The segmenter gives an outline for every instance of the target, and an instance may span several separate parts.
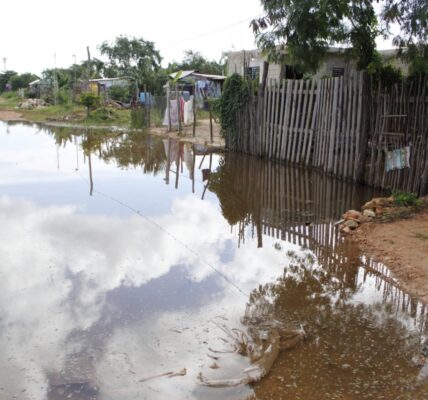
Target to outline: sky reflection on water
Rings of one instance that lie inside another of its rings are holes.
[[[395,335],[413,335],[426,311],[419,309],[414,315],[406,309],[379,306],[386,302],[375,275],[365,273],[367,265],[335,235],[330,223],[345,206],[356,205],[372,193],[330,181],[319,183],[339,194],[334,208],[314,189],[317,178],[301,172],[263,164],[238,156],[202,155],[201,150],[138,136],[87,132],[71,135],[65,130],[36,132],[36,127],[19,124],[7,127],[0,122],[0,395],[6,398],[31,399],[94,398],[98,399],[137,398],[246,398],[254,391],[249,386],[236,389],[211,389],[198,386],[198,373],[233,377],[249,364],[246,358],[232,355],[221,358],[222,368],[216,371],[209,370],[208,347],[223,348],[222,333],[213,321],[225,321],[229,327],[245,328],[240,321],[251,293],[261,285],[269,285],[269,297],[278,305],[276,317],[290,323],[302,323],[313,332],[308,347],[321,338],[313,314],[319,308],[311,306],[310,298],[323,298],[323,306],[342,319],[341,307],[346,305],[347,312],[362,305],[370,317],[384,315],[376,331],[380,330],[384,321],[393,321]],[[302,288],[312,287],[313,292],[293,306],[290,298],[286,307],[282,287],[299,282]],[[142,382],[147,377],[187,368],[187,375],[172,378],[162,377]],[[418,374],[402,360],[399,371],[410,379]],[[313,255],[315,264],[298,267],[300,255]],[[284,189],[281,174],[290,182],[304,182]],[[356,337],[364,332],[353,321]],[[318,227],[328,242],[319,241]],[[352,272],[345,273],[343,265],[349,266]],[[310,360],[300,349],[301,359]],[[91,175],[94,188],[90,196]]]

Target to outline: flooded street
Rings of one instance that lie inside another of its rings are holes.
[[[329,178],[315,172],[235,154],[215,154],[202,147],[139,134],[39,127],[20,123],[0,124],[0,399],[82,399],[283,399],[428,399],[428,367],[414,364],[428,354],[426,339],[427,308],[401,291],[386,267],[366,258],[356,247],[339,236],[333,224],[346,209],[358,208],[375,194],[372,190]],[[297,340],[284,348],[284,333],[302,329],[307,333],[304,341]],[[265,368],[259,383],[248,382],[246,368]],[[262,355],[255,359],[251,342],[264,345]]]

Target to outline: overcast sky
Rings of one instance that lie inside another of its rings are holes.
[[[117,2],[111,2],[95,0],[75,0],[71,1],[57,0],[23,0],[2,2],[0,29],[0,70],[3,70],[3,58],[7,58],[7,68],[21,72],[31,71],[39,74],[43,69],[55,66],[55,52],[57,67],[66,67],[73,63],[75,54],[78,63],[86,58],[86,46],[90,46],[91,53],[95,57],[99,56],[97,46],[105,40],[110,41],[120,35],[136,36],[155,42],[156,47],[160,50],[164,65],[173,60],[182,60],[185,49],[200,51],[207,58],[217,60],[221,59],[222,51],[233,49],[254,48],[254,38],[249,25],[250,19],[262,13],[259,0],[188,0],[184,1],[164,0],[121,0]]]
[[[155,43],[163,58],[164,65],[173,60],[181,61],[185,50],[190,49],[200,52],[209,59],[219,61],[223,51],[255,48],[254,37],[249,25],[251,19],[261,14],[260,0],[188,0],[184,1],[166,0],[121,0],[113,3],[97,0],[75,0],[71,1],[57,0],[23,0],[3,2],[1,7],[0,36],[0,71],[4,68],[3,58],[6,58],[6,68],[20,72],[40,73],[43,69],[55,67],[55,54],[57,67],[68,67],[73,63],[75,54],[77,63],[87,58],[85,46],[89,46],[93,57],[99,57],[97,48],[104,40],[111,41],[119,35],[137,36]]]

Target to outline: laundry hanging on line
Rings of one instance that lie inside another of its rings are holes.
[[[385,167],[386,173],[394,170],[398,170],[410,167],[410,145],[402,148],[392,150],[386,152]]]
[[[190,96],[190,99],[186,102],[182,96],[179,101],[180,107],[180,112],[181,122],[185,125],[189,125],[193,123],[193,96]],[[164,127],[169,125],[169,115],[171,119],[171,125],[174,126],[178,125],[178,111],[177,100],[170,100],[170,112],[167,105],[165,112],[163,122]]]

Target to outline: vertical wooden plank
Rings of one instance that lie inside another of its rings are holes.
[[[322,96],[321,87],[322,80],[313,81],[313,91],[316,85],[316,91],[314,92],[315,98],[315,102],[312,111],[312,116],[307,146],[306,149],[306,157],[305,164],[310,166],[311,158],[315,160],[317,156],[317,147],[316,145],[317,141],[316,137],[319,136],[319,132],[316,132],[315,130],[318,124],[319,118],[319,111],[321,107],[322,102],[321,101],[321,94]]]
[[[340,177],[342,176],[341,172],[340,163],[340,154],[343,149],[341,146],[341,138],[343,134],[342,128],[342,109],[343,105],[342,101],[343,99],[343,92],[344,88],[343,85],[343,76],[336,78],[338,81],[338,91],[337,114],[336,122],[335,143],[335,155],[333,161],[333,175]]]
[[[362,102],[363,98],[363,74],[358,72],[358,96],[357,117],[357,122],[355,134],[355,145],[353,155],[353,164],[352,177],[355,182],[357,179],[357,158],[359,157],[360,147],[360,142],[362,134],[361,127],[362,129],[362,120],[363,116],[362,112],[363,106]]]
[[[301,139],[303,133],[300,129],[301,125],[301,110],[303,99],[303,88],[304,80],[302,79],[298,81],[297,80],[298,86],[297,105],[297,109],[295,117],[294,128],[294,135],[292,143],[291,157],[290,158],[293,163],[296,161],[297,146]],[[297,90],[297,85],[296,88]]]
[[[335,137],[336,133],[337,115],[337,108],[338,94],[339,82],[338,78],[333,78],[333,99],[331,119],[331,125],[329,133],[329,137],[328,156],[327,171],[331,174],[333,171],[333,166],[335,154]]]
[[[277,153],[278,131],[278,123],[277,125],[278,117],[278,112],[280,100],[280,85],[278,80],[274,80],[274,99],[273,104],[273,119],[272,123],[273,127],[272,154],[273,159],[278,159]]]
[[[305,100],[303,111],[304,115],[304,118],[302,118],[302,135],[301,148],[300,145],[297,151],[298,156],[297,163],[305,163],[308,139],[309,135],[310,123],[311,118],[312,106],[314,98],[313,86],[314,82],[313,80],[306,81]]]
[[[290,121],[290,127],[289,131],[290,133],[289,138],[290,136],[289,144],[287,150],[287,154],[286,159],[288,162],[291,158],[292,152],[292,146],[294,141],[293,138],[295,134],[293,127],[294,127],[294,123],[296,112],[298,96],[298,81],[294,80],[293,81],[293,103]]]
[[[278,133],[279,137],[278,148],[278,159],[282,160],[282,149],[284,142],[284,129],[283,124],[285,112],[285,107],[284,109],[285,101],[285,92],[286,82],[284,79],[281,83],[281,102],[279,112],[279,122]]]
[[[288,145],[289,139],[290,112],[292,103],[292,85],[293,81],[291,80],[287,80],[286,95],[286,103],[284,116],[283,131],[283,140],[281,154],[281,160],[286,160],[286,150]]]
[[[271,128],[270,124],[271,110],[271,105],[272,83],[272,79],[269,79],[269,82],[267,86],[267,99],[266,120],[266,137],[265,150],[265,154],[269,157],[270,140],[270,132]]]

